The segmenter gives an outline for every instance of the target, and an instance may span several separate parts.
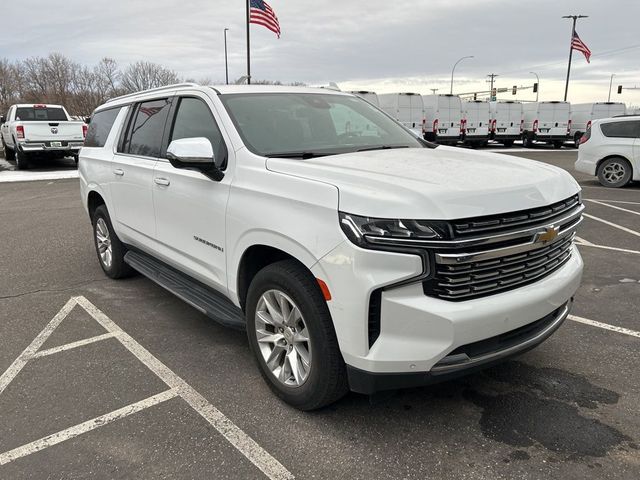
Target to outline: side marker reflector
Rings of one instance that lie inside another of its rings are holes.
[[[326,301],[330,301],[332,299],[330,291],[326,283],[322,280],[318,278],[316,278],[316,280],[322,292],[323,296]]]

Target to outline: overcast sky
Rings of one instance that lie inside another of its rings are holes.
[[[505,0],[420,0],[396,2],[386,0],[350,1],[270,0],[279,18],[283,35],[280,39],[262,26],[251,26],[253,78],[321,84],[334,81],[344,89],[369,89],[382,92],[405,91],[428,93],[432,87],[448,94],[452,63],[464,55],[476,56],[459,64],[456,70],[454,92],[472,91],[486,88],[486,74],[498,73],[497,87],[533,84],[532,70],[540,75],[540,99],[562,99],[570,36],[570,21],[559,17],[569,14],[582,14],[591,16],[578,22],[577,31],[594,55],[589,66],[580,52],[574,52],[569,101],[606,101],[611,73],[615,73],[614,85],[640,86],[640,2],[636,0],[543,0],[527,1]],[[177,71],[182,76],[224,82],[223,27],[228,27],[230,77],[235,79],[245,73],[245,50],[244,1],[236,0],[67,0],[56,2],[29,0],[5,2],[0,12],[0,56],[17,59],[57,52],[90,66],[106,55],[123,65],[140,60],[158,62]],[[611,99],[640,105],[640,90],[628,91]],[[532,99],[532,92],[523,92],[517,98]],[[500,96],[512,100],[511,93]]]

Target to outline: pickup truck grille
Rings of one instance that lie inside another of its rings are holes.
[[[442,244],[433,251],[433,266],[430,276],[423,281],[423,288],[426,295],[452,301],[460,301],[489,296],[536,282],[549,275],[567,263],[571,257],[573,240],[582,218],[583,205],[577,195],[546,207],[508,214],[476,219],[451,222],[454,233],[454,240]]]
[[[576,207],[580,202],[578,194],[566,199],[566,200],[544,207],[498,215],[489,216],[459,220],[452,223],[455,238],[462,238],[487,234],[495,234],[515,228],[524,228],[542,223],[551,223],[556,219],[561,217]]]

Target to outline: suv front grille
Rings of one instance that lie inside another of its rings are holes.
[[[564,215],[573,209],[579,204],[580,200],[578,195],[574,195],[566,200],[544,207],[504,214],[458,220],[452,223],[455,238],[465,238],[471,236],[477,236],[487,234],[497,234],[515,228],[526,228],[543,223],[551,223],[556,219]]]
[[[575,233],[565,238],[556,241],[546,246],[526,252],[487,260],[453,265],[443,265],[437,264],[435,277],[425,284],[428,288],[426,293],[446,300],[466,300],[483,296],[490,295],[532,283],[550,274],[566,263],[571,256],[571,247]]]

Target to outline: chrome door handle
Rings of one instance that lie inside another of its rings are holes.
[[[158,178],[154,178],[154,182],[158,185],[164,186],[168,186],[170,185],[170,181],[169,180],[165,178],[160,177]]]
[[[121,169],[115,169],[114,168],[113,173],[118,176],[123,176],[125,172]]]

